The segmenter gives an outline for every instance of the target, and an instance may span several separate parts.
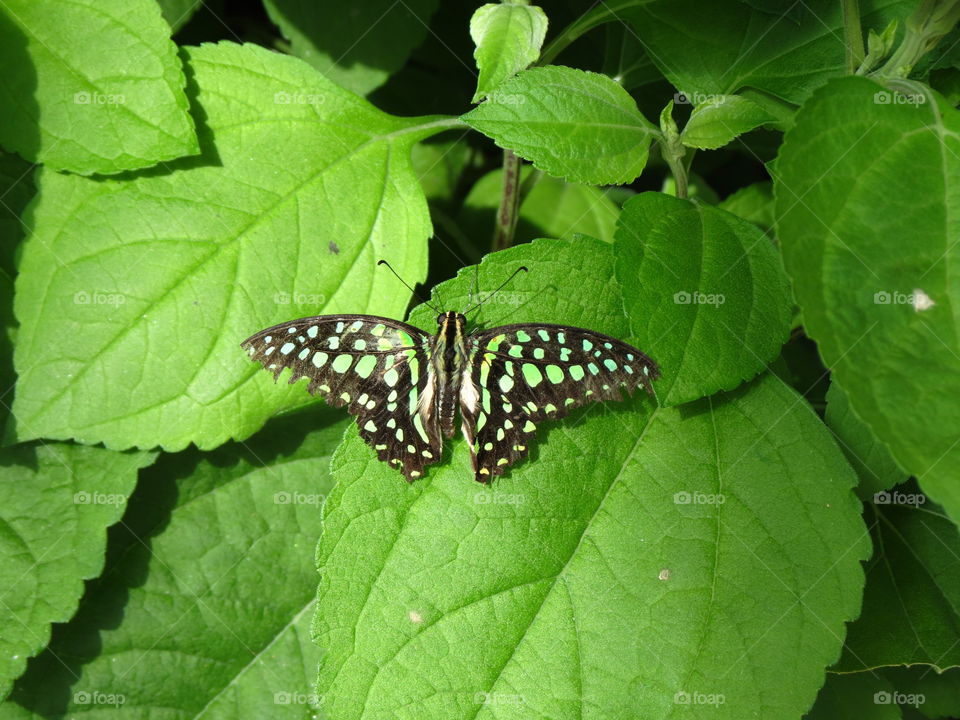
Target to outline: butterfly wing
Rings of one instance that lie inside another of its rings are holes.
[[[640,386],[653,395],[652,381],[660,376],[655,362],[639,350],[617,339],[587,329],[545,324],[520,324],[499,327],[470,336],[471,384],[464,383],[460,394],[465,435],[471,447],[477,481],[487,482],[527,453],[539,421],[563,417],[573,408],[596,401],[622,400],[624,387],[630,394]]]
[[[361,437],[377,451],[379,459],[399,467],[409,481],[421,477],[425,466],[440,459],[443,445],[434,413],[427,413],[420,400],[429,384],[431,337],[408,324],[382,317],[362,315],[335,315],[302,318],[265,329],[244,340],[241,345],[253,359],[272,372],[276,380],[285,368],[291,369],[290,384],[304,377],[309,378],[308,392],[322,396],[329,404],[347,409],[356,418]]]

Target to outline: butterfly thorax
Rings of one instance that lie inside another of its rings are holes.
[[[463,373],[468,361],[464,331],[466,320],[462,314],[449,310],[437,317],[438,331],[433,340],[431,359],[432,376],[426,392],[424,402],[432,402],[432,409],[437,415],[442,433],[446,437],[451,437],[454,433],[455,412],[459,399]]]

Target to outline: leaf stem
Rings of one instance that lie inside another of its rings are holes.
[[[906,32],[900,45],[881,68],[872,74],[881,78],[906,78],[920,58],[935,47],[942,37],[951,31],[960,19],[960,2],[956,0],[923,0],[906,21]]]
[[[841,0],[843,16],[846,72],[853,75],[863,62],[865,54],[860,18],[859,0]]]
[[[493,250],[497,251],[512,246],[517,220],[520,196],[519,180],[520,174],[520,158],[513,151],[506,149],[503,152],[503,185],[499,208],[497,213],[495,231],[493,241]]]

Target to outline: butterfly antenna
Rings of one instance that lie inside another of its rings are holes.
[[[481,300],[463,312],[464,316],[482,305],[487,300],[495,295],[499,292],[520,272],[529,272],[528,268],[524,266],[520,266],[492,293],[489,294]]]
[[[382,259],[377,262],[378,266],[382,265],[386,266],[403,285],[408,288],[415,298],[417,298],[421,303],[425,304],[438,314],[440,313],[432,304],[422,298],[409,284],[405,282],[386,260]]]

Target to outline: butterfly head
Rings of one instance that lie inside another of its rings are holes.
[[[436,316],[438,325],[441,330],[446,327],[456,328],[458,327],[462,329],[466,323],[466,319],[463,313],[453,311],[447,311]]]

